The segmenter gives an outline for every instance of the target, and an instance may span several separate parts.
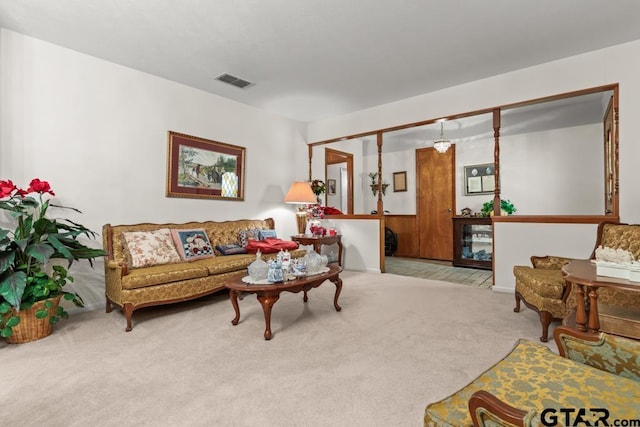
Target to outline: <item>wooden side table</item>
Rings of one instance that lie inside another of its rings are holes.
[[[343,248],[341,240],[341,235],[330,236],[330,235],[323,236],[301,235],[295,235],[291,236],[291,240],[296,242],[302,245],[313,245],[314,251],[320,254],[322,245],[327,245],[338,244],[338,265],[342,267],[342,256]]]
[[[628,280],[610,277],[598,276],[596,266],[589,260],[573,260],[561,268],[565,281],[575,286],[576,298],[575,323],[578,330],[586,332],[596,333],[601,331],[636,339],[640,339],[640,319],[637,310],[626,310],[609,306],[598,306],[598,288],[603,287],[622,289],[629,291],[640,292],[640,286]],[[601,327],[600,311],[604,312],[607,323],[606,327]],[[589,298],[589,310],[586,309],[585,297]],[[573,320],[573,314],[567,321],[568,326]]]

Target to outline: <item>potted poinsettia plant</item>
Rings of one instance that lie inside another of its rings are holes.
[[[313,179],[311,183],[311,188],[316,197],[319,205],[321,202],[321,195],[325,193],[326,189],[325,183],[321,180],[317,179]]]
[[[69,209],[79,213],[78,209],[51,204],[51,197],[55,196],[48,182],[36,178],[31,181],[27,189],[20,189],[9,180],[0,180],[0,210],[4,211],[11,224],[8,229],[4,227],[5,221],[0,221],[0,336],[5,338],[10,342],[14,330],[21,322],[21,312],[33,311],[36,318],[48,320],[48,326],[69,315],[58,303],[61,297],[81,307],[85,304],[77,293],[65,291],[63,287],[69,282],[73,282],[73,277],[68,274],[68,269],[75,260],[86,259],[93,267],[93,259],[104,255],[104,251],[86,246],[77,239],[81,237],[95,238],[97,234],[84,226],[67,219],[50,218],[47,214],[50,207]],[[66,261],[66,265],[52,265],[55,259]]]

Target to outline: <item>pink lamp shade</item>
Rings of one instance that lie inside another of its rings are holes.
[[[291,186],[285,197],[284,202],[287,203],[304,205],[307,204],[316,204],[317,200],[316,196],[313,192],[309,183],[307,182],[294,182]],[[304,235],[306,228],[306,213],[302,206],[298,209],[297,216],[298,235]]]
[[[301,204],[317,204],[317,199],[311,188],[310,184],[307,182],[294,182],[291,186],[284,199],[284,203]]]

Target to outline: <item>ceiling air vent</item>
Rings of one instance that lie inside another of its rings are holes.
[[[232,75],[225,73],[221,74],[214,78],[220,81],[234,86],[243,89],[255,85],[252,83]]]

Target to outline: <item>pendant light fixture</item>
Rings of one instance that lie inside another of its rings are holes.
[[[434,147],[438,153],[444,153],[448,150],[451,145],[451,141],[445,138],[444,135],[443,130],[443,126],[444,120],[440,121],[441,126],[441,130],[439,139],[435,140],[433,144]]]

